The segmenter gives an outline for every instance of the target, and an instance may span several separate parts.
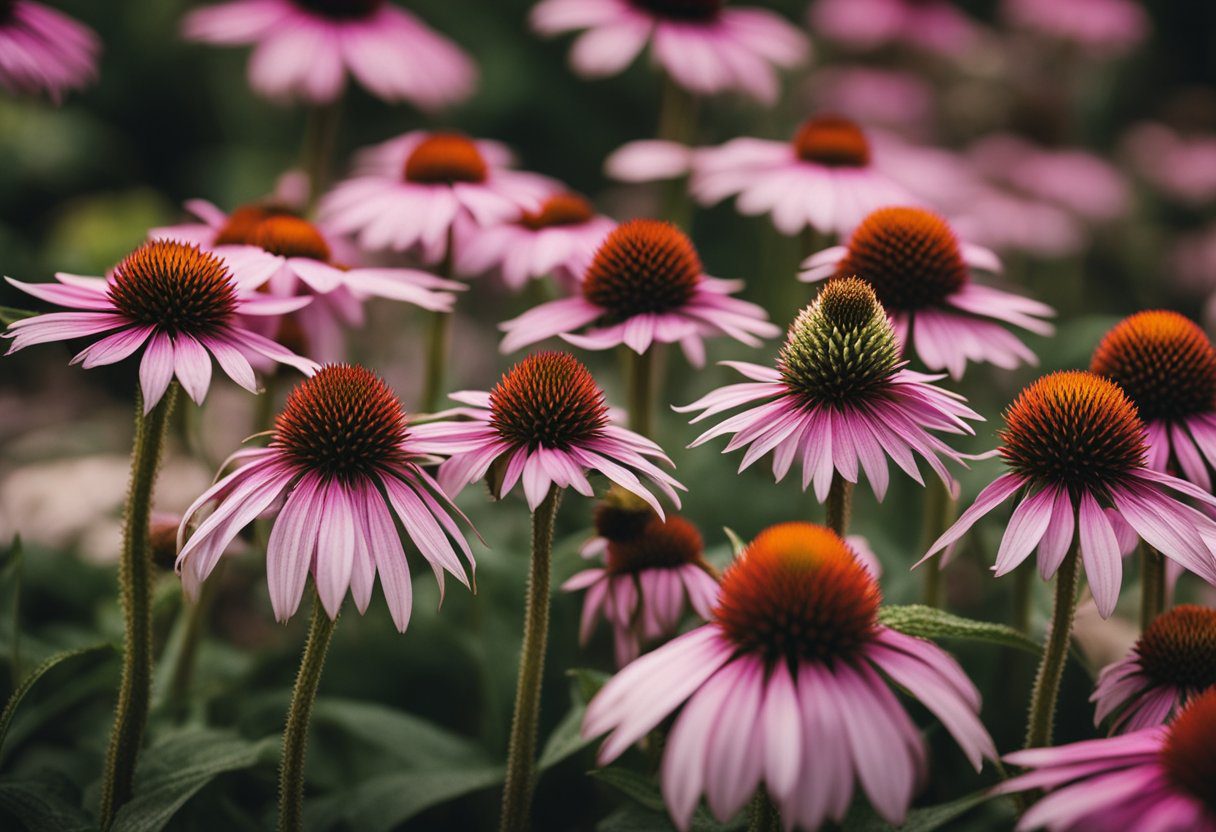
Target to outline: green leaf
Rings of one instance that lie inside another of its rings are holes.
[[[860,812],[851,812],[843,825],[844,832],[903,832],[934,832],[969,812],[995,796],[989,791],[979,791],[946,803],[915,809],[909,813],[904,823],[898,827],[890,825],[877,816],[868,805]]]
[[[0,716],[0,751],[3,751],[3,746],[18,707],[29,692],[42,677],[60,665],[83,657],[113,651],[112,645],[106,643],[58,653],[50,657],[32,671],[14,690]]]
[[[0,325],[6,327],[20,320],[35,316],[37,312],[10,307],[0,306]]]
[[[730,542],[732,551],[733,557],[738,557],[745,547],[746,549],[746,544],[742,539],[732,528],[723,526],[723,531]]]
[[[425,810],[469,793],[494,786],[502,781],[505,772],[499,765],[467,768],[404,771],[391,773],[365,780],[353,789],[310,802],[306,807],[306,828],[324,829],[339,825],[365,832],[389,832]]]
[[[157,832],[165,827],[177,811],[206,785],[222,774],[247,769],[263,763],[271,764],[277,759],[279,744],[277,736],[254,742],[246,740],[233,732],[203,728],[190,728],[168,734],[146,751],[137,768],[134,798],[118,812],[111,832]]]
[[[660,792],[653,780],[635,771],[618,766],[609,766],[591,771],[593,777],[613,787],[642,806],[653,811],[665,812],[665,806]]]
[[[1042,646],[1014,628],[1002,624],[972,620],[924,605],[904,605],[882,607],[879,616],[880,623],[895,630],[909,635],[932,639],[942,638],[993,643],[1034,653],[1041,653]]]
[[[0,815],[7,815],[18,821],[24,832],[89,832],[96,829],[96,824],[80,806],[80,796],[73,785],[60,775],[49,772],[38,778],[25,778],[0,781]]]
[[[538,769],[544,770],[572,756],[592,743],[594,739],[584,739],[581,734],[581,727],[587,704],[607,680],[608,676],[602,672],[586,669],[572,669],[566,673],[571,679],[571,708],[547,740],[539,758]]]
[[[404,767],[454,768],[492,764],[493,760],[482,748],[472,741],[418,717],[379,704],[332,698],[317,702],[312,719],[314,726],[333,726],[350,736],[383,751]]]

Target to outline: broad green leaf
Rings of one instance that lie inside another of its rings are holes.
[[[863,811],[851,812],[843,825],[844,832],[934,832],[969,812],[994,797],[990,792],[982,791],[973,793],[946,803],[915,809],[909,812],[904,824],[897,827],[887,823],[877,816],[867,805]]]
[[[924,605],[906,605],[902,606],[888,606],[881,609],[879,616],[880,622],[886,626],[905,634],[933,639],[939,638],[986,642],[1019,649],[1034,653],[1040,653],[1042,646],[1014,628],[1002,624],[972,620]]]
[[[504,774],[502,767],[494,765],[445,769],[416,770],[395,772],[368,779],[352,789],[311,802],[306,808],[306,827],[321,829],[339,825],[362,832],[389,832],[425,810],[470,793],[495,786],[502,781]]]
[[[20,320],[31,317],[34,317],[37,313],[27,310],[10,307],[0,306],[0,325],[6,327]]]
[[[25,832],[89,832],[96,829],[96,824],[80,806],[80,796],[73,785],[63,777],[49,773],[39,778],[24,778],[0,781],[0,820],[6,815],[16,820]]]
[[[74,650],[63,651],[50,657],[32,671],[14,690],[0,716],[0,752],[2,752],[4,743],[17,710],[28,693],[43,676],[62,664],[85,657],[112,651],[113,647],[109,644],[100,644]]]
[[[384,751],[406,767],[453,768],[469,765],[487,765],[493,762],[484,750],[472,741],[415,716],[378,704],[331,698],[317,701],[312,718],[314,726],[332,725],[339,728],[346,734]]]
[[[174,815],[187,801],[218,776],[264,764],[273,764],[278,756],[279,742],[277,736],[253,742],[232,732],[203,728],[192,728],[174,732],[164,737],[144,753],[137,768],[134,798],[118,812],[111,832],[157,832],[165,827]]]

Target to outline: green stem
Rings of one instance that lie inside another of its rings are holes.
[[[280,776],[278,832],[300,832],[303,827],[304,768],[310,719],[327,652],[337,620],[330,619],[314,589],[313,606],[307,642],[302,656],[283,735]]]
[[[697,110],[697,98],[677,83],[668,75],[664,73],[657,133],[658,139],[689,145],[694,141],[696,132]],[[691,219],[691,203],[689,199],[687,177],[680,177],[666,184],[660,215],[680,227],[688,229]]]
[[[203,582],[196,603],[185,602],[180,614],[181,637],[178,645],[169,683],[168,706],[177,717],[185,715],[193,680],[199,646],[224,563],[221,559],[207,581]]]
[[[846,480],[838,473],[834,473],[826,503],[826,525],[843,538],[847,533],[851,517],[851,505],[853,488],[854,484]]]
[[[1166,594],[1165,565],[1163,556],[1147,544],[1141,542],[1141,610],[1140,623],[1142,632],[1147,629],[1154,619],[1166,609]]]
[[[428,333],[426,371],[422,402],[422,411],[431,413],[437,410],[442,397],[446,371],[446,365],[453,312],[434,311],[431,316]],[[449,280],[453,278],[454,270],[454,233],[449,227],[444,257],[436,270],[439,276]]]
[[[953,519],[956,504],[952,498],[946,485],[936,478],[927,483],[924,496],[921,553],[926,552],[949,527]],[[936,608],[942,606],[942,579],[943,567],[940,559],[936,559],[926,565],[923,601],[925,605]]]
[[[629,398],[629,428],[647,438],[653,438],[654,422],[653,402],[655,361],[654,356],[654,345],[649,349],[640,355],[627,347]]]
[[[748,828],[748,832],[778,832],[782,829],[779,812],[763,788],[758,791],[752,801]]]
[[[549,615],[550,566],[555,519],[561,496],[561,490],[554,486],[532,515],[532,551],[514,712],[509,743],[507,769],[502,802],[500,832],[526,832],[529,828],[530,805],[534,783],[535,750]]]
[[[142,393],[136,394],[136,414],[129,489],[125,512],[123,544],[119,572],[119,583],[125,624],[123,667],[114,723],[104,769],[99,819],[102,830],[109,829],[117,812],[131,797],[136,763],[147,722],[151,696],[152,650],[152,585],[154,572],[149,534],[149,522],[155,481],[162,454],[167,427],[177,393],[175,381],[149,413],[144,414]]]
[[[1028,561],[1014,571],[1013,596],[1013,615],[1012,624],[1014,628],[1023,633],[1029,633],[1034,593],[1033,589],[1036,573],[1035,567]]]
[[[1054,718],[1061,682],[1068,654],[1072,624],[1076,608],[1079,567],[1078,553],[1075,545],[1065,558],[1057,573],[1054,605],[1050,628],[1034,684],[1029,712],[1025,748],[1047,747],[1051,744]]]
[[[309,179],[309,189],[308,204],[310,209],[315,206],[324,190],[328,187],[331,162],[333,157],[341,114],[342,100],[340,96],[330,102],[314,106],[308,111],[305,129],[304,150],[304,167]]]

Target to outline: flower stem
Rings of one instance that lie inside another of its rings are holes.
[[[938,479],[934,479],[925,485],[921,552],[927,551],[946,530],[952,522],[956,505],[949,492],[947,486]],[[942,603],[942,574],[944,568],[939,558],[926,566],[923,603],[931,607],[940,607]]]
[[[763,788],[758,791],[752,801],[748,828],[748,832],[779,832],[781,825],[779,812]]]
[[[431,316],[428,333],[426,373],[421,407],[424,412],[435,412],[441,400],[445,379],[449,340],[453,313],[441,311],[434,311]],[[438,276],[451,280],[454,272],[454,238],[453,229],[449,226],[444,256],[437,269]]]
[[[180,638],[169,679],[168,706],[178,718],[186,714],[199,646],[224,564],[222,558],[207,580],[202,583],[197,600],[193,603],[185,602],[179,615]]]
[[[1056,579],[1054,607],[1049,632],[1034,684],[1029,712],[1025,748],[1039,748],[1051,745],[1054,717],[1061,681],[1067,658],[1073,619],[1076,610],[1079,567],[1078,553],[1075,544],[1059,568]]]
[[[310,208],[315,207],[323,191],[328,187],[331,161],[333,156],[341,117],[342,101],[340,95],[332,101],[314,106],[308,111],[305,129],[304,148],[304,167],[309,179],[308,204]]]
[[[166,430],[177,393],[175,381],[149,413],[144,414],[142,393],[137,393],[135,426],[129,489],[125,512],[123,544],[118,574],[125,628],[122,674],[114,722],[103,777],[99,824],[103,830],[110,828],[117,811],[131,798],[136,763],[147,722],[151,696],[152,650],[152,621],[151,604],[153,573],[149,524],[154,485],[162,454]]]
[[[1140,623],[1142,632],[1147,629],[1154,619],[1166,609],[1165,561],[1162,555],[1146,543],[1141,542],[1141,610]]]
[[[300,832],[303,826],[304,767],[310,719],[327,652],[337,620],[330,619],[314,589],[313,607],[307,642],[302,656],[283,735],[280,776],[278,832]]]
[[[500,832],[526,832],[529,828],[530,805],[534,783],[535,750],[549,614],[550,565],[555,518],[561,497],[561,490],[554,486],[532,515],[532,551],[515,704],[509,743],[507,769],[502,802]]]
[[[1036,573],[1035,567],[1030,563],[1024,563],[1018,568],[1014,570],[1013,599],[1013,613],[1012,626],[1020,632],[1028,633],[1030,629],[1031,612],[1034,596],[1034,580]]]
[[[653,347],[640,354],[626,347],[628,365],[629,403],[629,428],[637,433],[648,438],[653,438],[654,422],[653,403],[655,359]]]
[[[695,140],[697,115],[697,98],[668,75],[664,73],[657,133],[659,139],[689,146]],[[660,215],[678,226],[687,229],[691,221],[691,203],[688,196],[687,177],[682,176],[666,184]]]
[[[852,495],[854,484],[846,480],[838,473],[834,473],[826,503],[826,525],[843,538],[847,533],[851,515],[851,509]]]

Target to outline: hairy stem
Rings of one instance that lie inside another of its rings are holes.
[[[1140,617],[1141,631],[1146,630],[1156,617],[1166,610],[1166,582],[1164,557],[1157,551],[1146,543],[1142,542],[1140,547],[1141,563],[1141,612]]]
[[[1059,568],[1056,578],[1054,606],[1050,628],[1034,684],[1029,711],[1025,748],[1039,748],[1051,745],[1055,711],[1062,677],[1067,658],[1073,619],[1076,610],[1079,563],[1078,553],[1075,544]]]
[[[926,552],[949,527],[953,520],[956,508],[956,504],[950,494],[947,485],[935,478],[925,485],[921,553]],[[944,568],[940,558],[926,565],[923,595],[923,604],[934,608],[942,606],[942,575]]]
[[[655,387],[654,373],[655,369],[654,346],[646,352],[639,354],[626,347],[628,364],[629,414],[629,428],[637,433],[648,438],[653,438],[654,421],[653,395]]]
[[[847,533],[851,517],[851,507],[854,484],[846,480],[838,473],[834,473],[826,503],[826,525],[843,538]]]

